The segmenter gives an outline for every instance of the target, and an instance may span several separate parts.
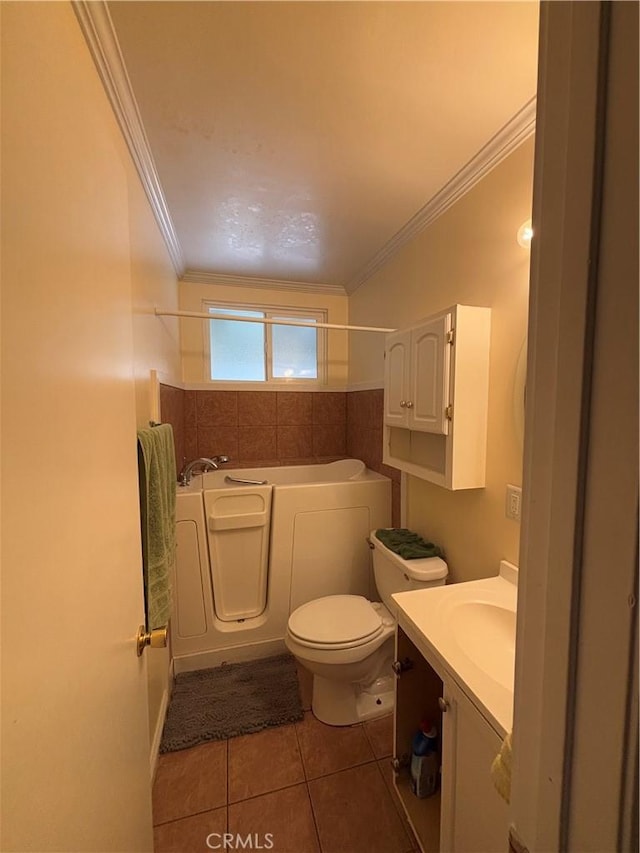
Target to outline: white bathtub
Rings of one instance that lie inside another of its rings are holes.
[[[342,460],[331,464],[247,469],[224,469],[194,477],[190,486],[177,488],[177,549],[171,638],[175,672],[218,665],[223,662],[252,659],[284,651],[284,638],[289,613],[304,602],[329,594],[357,594],[376,598],[367,538],[371,529],[390,525],[391,513],[391,480],[366,468],[360,460]],[[259,485],[229,482],[227,478],[261,481]]]

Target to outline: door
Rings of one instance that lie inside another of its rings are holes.
[[[495,789],[491,776],[491,764],[501,748],[501,739],[464,694],[452,681],[444,684],[444,698],[448,709],[443,715],[443,744],[442,843],[441,850],[453,853],[499,853],[508,849],[508,806]]]
[[[407,405],[409,410],[409,429],[440,434],[448,434],[448,423],[445,410],[449,402],[450,347],[446,338],[451,328],[451,315],[447,314],[429,321],[411,332],[410,380]]]
[[[388,426],[407,427],[408,418],[407,399],[409,384],[409,354],[411,334],[407,331],[388,334],[386,339],[384,377],[384,421]]]
[[[136,657],[135,634],[144,619],[137,485],[127,178],[115,127],[70,4],[2,4],[3,147],[2,170],[2,561],[2,850],[75,851],[147,851],[152,849],[146,659]]]

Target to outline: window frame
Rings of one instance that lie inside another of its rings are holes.
[[[221,379],[212,378],[211,372],[210,320],[203,320],[203,331],[204,379],[209,384],[228,386],[236,385],[248,388],[264,388],[280,385],[291,387],[315,387],[327,384],[328,368],[327,361],[328,347],[326,328],[316,328],[316,354],[317,378],[273,377],[273,349],[272,334],[273,324],[264,324],[265,332],[265,380]],[[327,323],[327,309],[288,305],[276,305],[264,303],[241,303],[224,300],[202,299],[202,308],[204,313],[215,313],[215,309],[263,312],[266,320],[277,317],[303,321],[312,318],[319,323]]]

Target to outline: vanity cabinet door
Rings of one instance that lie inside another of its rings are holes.
[[[446,682],[444,686],[444,697],[447,709],[443,716],[443,749],[441,851],[449,853],[505,853],[508,849],[508,806],[495,789],[491,775],[491,765],[501,746],[501,739],[461,690],[454,683]]]

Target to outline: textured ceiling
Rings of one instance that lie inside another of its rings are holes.
[[[394,235],[536,94],[538,3],[523,2],[117,2],[108,4],[169,210],[188,269],[211,273],[347,286]]]

